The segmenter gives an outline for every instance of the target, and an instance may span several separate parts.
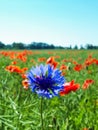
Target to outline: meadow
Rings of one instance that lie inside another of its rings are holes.
[[[1,50],[0,53],[0,130],[98,130],[98,50],[22,50],[24,51],[15,50],[11,51]],[[22,82],[26,79],[26,74],[34,65],[34,67],[41,64],[52,64],[55,70],[57,67],[62,73],[66,80],[65,82],[71,83],[74,82],[74,86],[78,84],[78,89],[69,90],[63,94],[58,94],[60,95],[49,99],[43,97],[43,102],[41,102],[41,97],[37,94],[31,91],[31,89]],[[51,63],[51,61],[52,60],[55,62]]]

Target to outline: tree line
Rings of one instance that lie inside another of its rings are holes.
[[[21,42],[17,43],[18,42],[14,42],[11,44],[7,44],[7,45],[0,41],[0,49],[22,49],[20,50],[25,49],[77,49],[75,50],[80,49],[98,49],[98,46],[95,46],[91,44],[86,44],[86,46],[85,47],[81,46],[79,49],[77,45],[76,44],[73,48],[71,45],[68,47],[59,46],[55,46],[52,44],[45,43],[41,42],[32,42],[29,44],[25,44]]]
[[[55,46],[52,44],[45,43],[41,42],[32,42],[29,44],[25,44],[21,42],[17,43],[18,42],[14,42],[11,44],[7,44],[7,45],[3,43],[0,41],[0,49],[64,49],[64,47],[60,46]]]

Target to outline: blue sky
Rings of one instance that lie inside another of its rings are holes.
[[[71,45],[73,46],[77,44],[77,45],[81,45],[85,46],[86,43],[91,43],[95,45],[98,45],[98,0],[0,0],[0,41],[1,41],[6,44],[11,44],[12,42],[16,42],[31,43],[32,41],[41,42],[45,42],[50,44],[52,43],[55,45],[69,46]]]

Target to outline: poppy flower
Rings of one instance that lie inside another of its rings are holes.
[[[83,84],[82,86],[82,90],[83,88],[84,90],[88,88],[93,82],[94,84],[94,80],[90,79],[86,79]]]
[[[55,57],[49,57],[46,62],[47,64],[51,64],[55,61],[54,58]]]
[[[28,80],[26,79],[22,81],[22,86],[23,84],[24,89],[28,89],[29,85]]]
[[[74,68],[75,71],[79,71],[78,72],[82,70],[83,66],[81,64],[77,64]]]
[[[59,62],[54,61],[52,64],[53,68],[55,69],[57,67],[58,63]]]
[[[60,95],[63,96],[73,91],[75,91],[80,88],[80,84],[75,84],[73,79],[71,82],[67,82],[64,84],[64,88],[61,92],[60,90]]]
[[[29,68],[25,67],[21,70],[24,72],[28,70],[28,69]]]
[[[52,67],[53,65],[54,70],[57,66],[58,64],[59,63],[55,61],[54,57],[51,57],[47,59],[46,63],[51,65]]]
[[[60,70],[68,70],[68,66],[67,66],[63,64],[60,66]]]
[[[27,78],[26,74],[21,74],[21,76],[24,80],[25,79]]]
[[[16,65],[17,63],[18,62],[14,61],[10,64]]]
[[[42,58],[38,58],[39,63],[40,62],[42,62],[46,61],[46,58],[45,57],[40,57]]]
[[[21,73],[23,72],[22,69],[21,70],[19,66],[11,65],[10,65],[6,67],[5,70],[6,70],[12,73],[12,72]]]

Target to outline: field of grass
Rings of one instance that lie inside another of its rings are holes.
[[[94,50],[93,51],[89,50],[39,50],[29,51],[25,50],[23,51],[0,51],[0,130],[57,130],[98,130],[98,51]],[[22,84],[25,77],[25,73],[29,71],[32,66],[43,64],[45,65],[47,61],[50,57],[54,58],[56,64],[56,68],[60,69],[67,82],[74,80],[75,84],[79,83],[80,87],[77,91],[73,91],[63,96],[56,96],[50,99],[44,98],[42,103],[41,98],[35,93],[34,93],[29,89],[25,89]],[[94,81],[90,84],[87,84],[87,87],[83,87],[85,80],[90,80]],[[43,129],[42,126],[42,117],[43,119]],[[14,66],[15,68],[11,68]]]

